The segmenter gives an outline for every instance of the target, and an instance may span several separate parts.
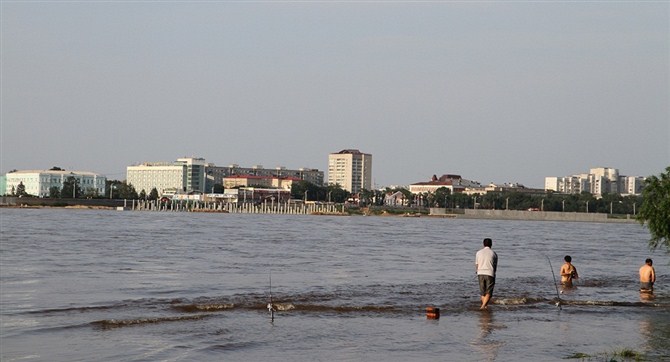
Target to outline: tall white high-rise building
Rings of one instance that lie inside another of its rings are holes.
[[[371,190],[372,186],[372,154],[363,153],[356,149],[346,149],[339,152],[329,154],[328,167],[328,185],[340,185],[343,189],[353,193],[359,193],[362,189]]]
[[[619,173],[618,169],[606,167],[599,168],[590,168],[589,174],[591,177],[591,188],[590,192],[595,195],[600,195],[608,193],[614,194],[619,193]]]

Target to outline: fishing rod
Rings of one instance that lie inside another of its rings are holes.
[[[553,281],[554,279],[554,284],[558,301],[557,300],[556,305],[559,309],[560,310],[562,310],[561,305],[560,292],[559,294],[558,286],[554,271],[549,257],[545,255],[549,263],[550,268],[552,273]]]
[[[272,323],[274,320],[274,313],[275,309],[273,303],[271,285],[271,272],[270,270],[269,277],[269,303],[267,304],[267,308],[269,311]]]

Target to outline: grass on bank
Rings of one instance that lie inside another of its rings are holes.
[[[627,348],[623,348],[610,352],[600,353],[595,355],[591,355],[584,353],[578,352],[564,358],[567,359],[578,359],[581,361],[600,361],[613,362],[636,361],[646,361],[645,355],[643,353]]]

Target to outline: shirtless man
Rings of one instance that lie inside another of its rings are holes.
[[[640,292],[653,292],[653,284],[655,283],[656,279],[655,271],[653,267],[653,263],[652,259],[648,258],[643,266],[639,269],[640,281]]]
[[[561,284],[566,287],[569,288],[573,286],[573,279],[578,279],[578,274],[576,268],[571,263],[571,256],[567,255],[564,258],[565,263],[562,266],[560,270],[561,280]]]

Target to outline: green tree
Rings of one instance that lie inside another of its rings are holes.
[[[361,189],[359,198],[361,206],[367,206],[371,204],[374,196],[374,192],[371,191],[366,189]]]
[[[350,193],[342,188],[338,183],[334,185],[328,185],[326,188],[326,201],[329,201],[337,203],[342,203],[346,201],[349,197]]]
[[[79,181],[73,176],[70,176],[63,182],[63,186],[61,190],[61,198],[76,198],[82,195],[81,189],[79,185]]]
[[[61,197],[61,193],[59,188],[56,186],[52,186],[49,190],[49,197],[52,198],[59,198]]]
[[[157,200],[159,197],[157,189],[154,186],[150,192],[148,196],[148,199],[151,200]]]
[[[666,250],[670,251],[670,165],[660,176],[650,176],[645,181],[642,193],[643,201],[637,218],[640,223],[647,225],[651,235],[649,242],[649,248],[653,250],[662,245],[666,247]]]
[[[92,187],[89,187],[84,190],[83,190],[85,198],[96,198],[100,195],[98,195],[98,191],[97,189]]]
[[[125,183],[127,181],[109,180],[106,183],[106,197],[110,197],[114,199],[138,199],[138,195],[133,185]]]
[[[25,185],[20,181],[16,188],[15,195],[19,197],[24,197],[28,195],[25,190]]]
[[[144,189],[142,189],[139,194],[139,199],[145,200],[147,199],[147,195]]]
[[[326,189],[318,186],[307,181],[302,180],[302,181],[292,183],[291,190],[291,197],[296,199],[300,199],[308,201],[323,200],[326,198]]]

